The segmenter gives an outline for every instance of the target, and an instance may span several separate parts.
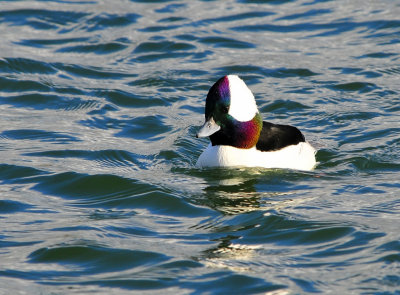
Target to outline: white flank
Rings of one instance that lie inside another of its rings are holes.
[[[256,102],[252,93],[245,83],[238,76],[234,75],[228,75],[230,94],[230,100],[229,114],[239,121],[243,122],[251,120],[255,115],[258,112]]]
[[[316,164],[315,156],[316,150],[307,142],[302,142],[296,145],[290,145],[280,150],[269,152],[263,152],[259,151],[254,147],[250,149],[241,149],[229,146],[213,146],[210,144],[200,156],[195,166],[202,167],[252,167],[277,168],[303,170],[312,170]]]

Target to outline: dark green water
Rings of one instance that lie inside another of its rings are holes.
[[[0,6],[0,294],[309,294],[400,294],[400,82],[400,4],[396,1],[250,1],[119,1],[3,1]],[[318,168],[312,172],[252,169],[195,169],[194,163],[209,141],[193,137],[202,123],[205,97],[210,86],[224,74],[239,74],[253,90],[264,120],[298,126],[317,149]]]

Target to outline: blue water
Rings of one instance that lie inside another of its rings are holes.
[[[310,294],[400,294],[400,135],[400,4],[396,1],[320,1],[316,0],[280,1],[239,0],[235,1],[94,1],[3,1],[0,5],[0,294]],[[317,150],[318,167],[312,172],[253,169],[195,169],[194,164],[209,139],[195,139],[195,133],[203,122],[205,97],[210,86],[224,74],[239,74],[254,93],[264,120],[298,126]]]

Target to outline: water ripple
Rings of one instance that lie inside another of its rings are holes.
[[[118,51],[122,50],[128,47],[128,45],[123,44],[119,42],[112,42],[100,44],[90,45],[79,45],[67,47],[65,46],[62,48],[57,50],[57,52],[67,52],[86,53],[107,54]]]
[[[148,251],[135,251],[123,249],[111,249],[103,247],[96,247],[92,245],[88,247],[84,245],[61,245],[50,248],[45,248],[39,249],[30,254],[28,258],[31,263],[57,263],[67,269],[76,266],[80,270],[75,270],[75,272],[69,272],[69,276],[77,276],[85,274],[91,274],[120,271],[143,265],[144,266],[148,266],[152,264],[156,264],[168,260],[167,256],[156,253],[152,253]]]
[[[40,9],[18,9],[14,10],[4,10],[0,12],[0,21],[11,24],[15,26],[29,26],[35,29],[40,30],[47,30],[56,29],[63,26],[76,22],[88,15],[87,13],[79,12],[50,10]]]
[[[25,58],[5,58],[0,60],[0,68],[2,72],[11,73],[19,73],[44,74],[53,74],[57,72],[57,71],[52,65],[44,63],[43,62]]]
[[[141,15],[135,13],[131,13],[120,15],[106,13],[102,13],[102,14],[91,17],[84,22],[87,24],[84,28],[86,31],[90,32],[107,29],[114,27],[128,26],[129,25],[136,22],[141,16]]]
[[[78,141],[79,139],[69,135],[60,133],[44,131],[45,130],[22,129],[24,130],[9,130],[1,132],[3,137],[16,140],[37,140],[54,143],[58,144],[62,143],[66,143],[72,141]]]

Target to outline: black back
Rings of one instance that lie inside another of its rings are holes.
[[[267,122],[264,121],[263,124],[259,139],[256,145],[256,148],[261,151],[271,151],[278,150],[290,145],[295,145],[301,142],[305,142],[305,138],[303,134],[296,127],[288,125],[280,125]]]

